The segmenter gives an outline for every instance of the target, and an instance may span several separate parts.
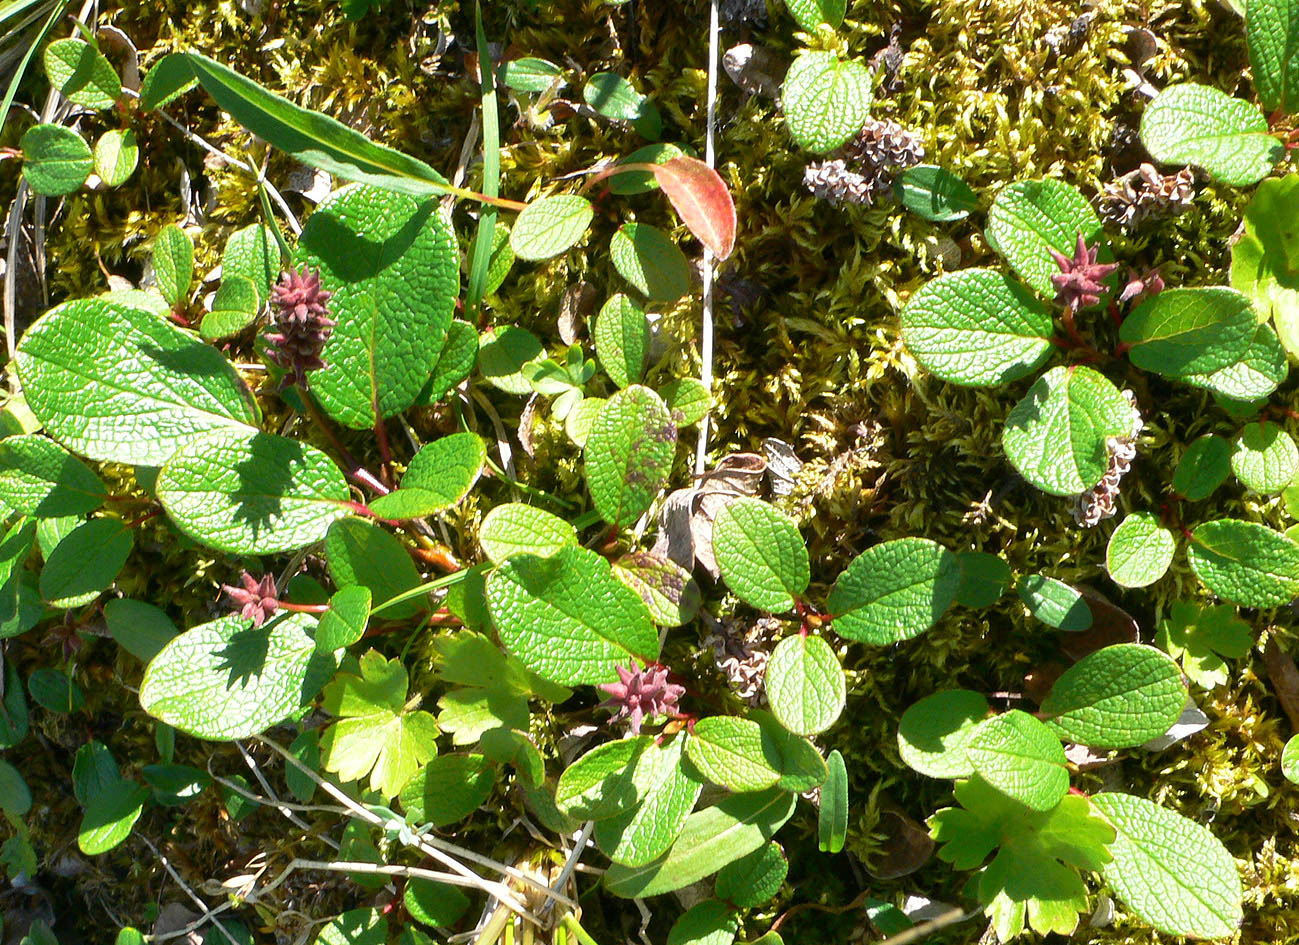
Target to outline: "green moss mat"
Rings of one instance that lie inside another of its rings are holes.
[[[1029,382],[989,392],[958,389],[925,376],[900,347],[896,309],[941,266],[997,265],[979,233],[982,214],[956,224],[929,224],[890,206],[840,209],[815,201],[801,185],[806,156],[793,147],[772,101],[746,95],[722,77],[718,166],[735,194],[741,235],[723,281],[744,280],[760,299],[745,310],[723,297],[717,315],[714,454],[758,448],[768,435],[790,441],[807,465],[787,508],[800,517],[812,554],[814,600],[866,542],[922,533],[955,549],[975,548],[1004,555],[1016,573],[1042,572],[1099,588],[1137,617],[1147,641],[1171,601],[1203,594],[1182,557],[1153,589],[1123,593],[1099,570],[1111,525],[1080,531],[1063,500],[1043,496],[1020,482],[999,449],[1002,421]],[[1241,21],[1212,0],[1130,3],[1103,0],[1077,49],[1058,55],[1046,41],[1047,30],[1071,24],[1077,4],[1036,0],[856,1],[834,43],[864,59],[883,47],[894,22],[903,25],[902,88],[872,110],[919,133],[929,160],[959,173],[986,201],[1009,179],[1054,175],[1090,193],[1112,177],[1111,142],[1136,126],[1142,104],[1126,80],[1125,25],[1150,27],[1160,42],[1145,72],[1156,86],[1187,78],[1249,95]],[[250,16],[233,0],[106,4],[105,16],[138,42],[145,67],[173,48],[196,47],[302,103],[334,115],[449,172],[454,169],[476,102],[459,47],[439,54],[439,32],[472,36],[460,4],[389,1],[383,14],[347,24],[331,2],[271,2]],[[1119,766],[1078,781],[1087,790],[1108,778],[1210,824],[1241,863],[1246,885],[1245,943],[1299,943],[1299,791],[1282,780],[1276,764],[1289,729],[1254,657],[1240,662],[1230,687],[1196,697],[1213,722],[1206,731],[1160,754],[1131,753]],[[896,719],[909,704],[939,688],[1019,691],[1026,671],[1056,655],[1055,638],[1009,597],[984,612],[956,609],[925,637],[891,649],[845,648],[851,683],[846,719],[823,741],[845,753],[854,799],[850,848],[867,859],[877,850],[878,790],[918,818],[951,800],[948,784],[923,780],[900,765],[895,748]],[[703,148],[707,6],[699,0],[603,7],[595,0],[489,3],[486,32],[514,52],[545,57],[587,74],[615,70],[652,94],[665,119],[664,138]],[[48,235],[50,286],[55,299],[103,291],[106,271],[137,276],[153,233],[181,217],[180,168],[204,172],[217,197],[196,261],[199,273],[216,264],[227,232],[257,218],[259,207],[247,176],[211,160],[155,118],[140,124],[143,168],[122,191],[69,197]],[[620,285],[603,252],[611,231],[627,217],[674,226],[660,198],[650,196],[599,199],[595,229],[587,244],[546,265],[518,265],[490,308],[496,323],[522,323],[556,344],[555,321],[564,289],[587,280],[603,299]],[[1118,258],[1136,269],[1159,265],[1168,284],[1222,284],[1246,194],[1207,184],[1187,214],[1113,239]],[[1201,393],[1107,368],[1112,379],[1135,389],[1146,420],[1137,461],[1122,485],[1124,509],[1157,509],[1184,444],[1205,431],[1233,435],[1238,425]],[[539,128],[511,104],[505,112],[502,194],[518,200],[572,185],[557,178],[642,145],[637,135],[576,118]],[[210,791],[199,805],[147,815],[139,829],[185,853],[189,876],[229,876],[258,848],[278,849],[292,827],[269,812],[232,825]],[[193,550],[158,548],[155,572],[124,578],[124,588],[191,612],[208,606],[222,575]],[[792,856],[793,902],[843,905],[860,891],[838,860],[815,854],[815,820],[801,812],[780,837]],[[106,896],[130,915],[134,889],[156,897],[159,872],[146,858],[121,852],[97,861],[77,890],[91,913]],[[127,693],[107,685],[94,705],[127,720],[109,742],[120,759],[151,756],[147,724]],[[262,152],[198,93],[176,115],[216,144],[259,160]],[[955,902],[963,879],[936,861],[912,876],[870,886],[883,900],[914,892]],[[789,920],[786,941],[848,942],[863,916],[806,911]],[[725,32],[726,42],[755,41],[786,62],[797,47],[792,20],[774,2],[768,25]],[[601,942],[620,941],[640,924],[632,909],[588,896],[588,926]],[[1284,510],[1230,487],[1214,495],[1211,511],[1283,526]],[[563,490],[581,485],[577,459],[559,437],[541,436],[541,457],[557,460],[537,485]],[[698,296],[666,314],[665,330],[686,341],[681,367],[697,371]],[[75,804],[64,804],[39,826],[38,851],[58,850],[75,827]],[[1078,941],[1138,943],[1159,938],[1122,917],[1112,928],[1079,930]],[[675,634],[668,651],[719,686],[690,631]],[[1295,649],[1290,610],[1244,617]],[[136,682],[138,664],[95,664],[104,647],[83,662],[87,672]],[[510,818],[482,815],[465,833],[486,846]],[[316,916],[350,904],[346,888],[327,883]],[[46,759],[51,784],[69,783],[70,749]],[[942,939],[975,942],[984,925],[973,919]],[[519,398],[496,399],[507,426],[519,417]],[[663,940],[672,909],[665,900],[650,937]],[[1187,525],[1209,516],[1209,502],[1186,505]],[[209,747],[188,742],[186,761],[205,765]],[[1272,402],[1299,408],[1294,380]],[[11,193],[15,168],[0,162],[0,187]],[[217,767],[239,771],[237,755],[223,747]],[[290,166],[276,156],[267,173],[278,181]],[[40,78],[26,85],[29,101],[45,94]],[[24,125],[16,120],[0,141],[11,144]],[[457,228],[467,234],[470,208],[460,207]]]

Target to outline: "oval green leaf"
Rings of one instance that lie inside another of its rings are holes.
[[[102,505],[106,497],[106,488],[98,476],[54,441],[39,435],[19,435],[0,439],[0,500],[8,510],[25,515],[48,518],[87,514]]]
[[[1017,592],[1034,617],[1054,628],[1066,631],[1080,631],[1088,629],[1092,622],[1092,613],[1085,600],[1079,592],[1065,583],[1044,575],[1024,575],[1017,584]]]
[[[1201,168],[1218,182],[1238,186],[1247,186],[1256,183],[1268,174],[1285,153],[1281,142],[1269,134],[1267,119],[1256,105],[1232,97],[1219,89],[1196,84],[1180,84],[1167,87],[1147,106],[1140,123],[1140,137],[1143,144],[1158,163],[1176,165],[1192,164]]]
[[[617,271],[638,291],[652,301],[673,302],[688,292],[690,287],[690,268],[684,254],[667,235],[655,227],[641,223],[625,223],[615,232],[610,242],[610,257]]]
[[[923,538],[911,537],[880,543],[857,556],[835,582],[827,601],[835,632],[845,638],[878,645],[884,645],[914,638],[933,626],[954,600],[961,581],[961,568],[956,556],[935,542]]]
[[[552,556],[564,547],[577,545],[576,531],[572,525],[555,515],[538,508],[520,503],[506,503],[495,507],[483,518],[479,533],[479,542],[488,560],[495,564],[500,564],[513,554],[526,553],[544,557]]]
[[[694,619],[701,605],[701,592],[698,584],[690,573],[672,560],[647,552],[630,552],[612,563],[613,574],[621,581],[637,593],[648,609],[652,619],[657,625],[665,627],[680,626]]]
[[[1059,740],[1044,723],[1022,710],[1011,710],[982,721],[971,734],[965,746],[967,755],[977,774],[998,791],[1036,811],[1048,811],[1056,806],[1070,787],[1065,753]]]
[[[897,737],[900,755],[908,766],[922,774],[936,778],[967,778],[975,772],[964,749],[977,726],[988,716],[989,706],[983,695],[967,690],[948,690],[930,695],[909,707],[900,719]]]
[[[1259,524],[1231,519],[1203,523],[1194,530],[1187,553],[1191,568],[1208,589],[1224,600],[1244,606],[1263,608],[1279,606],[1299,597],[1299,544],[1283,535]]]
[[[174,307],[180,305],[189,298],[189,290],[193,275],[193,263],[194,247],[189,235],[176,224],[169,224],[158,232],[152,248],[152,257],[158,289],[168,304]]]
[[[732,716],[714,716],[697,722],[686,748],[687,757],[708,780],[733,792],[760,791],[775,784],[781,777],[779,751],[768,739],[764,730],[757,722]]]
[[[51,85],[70,101],[94,109],[109,109],[116,103],[122,92],[120,79],[109,60],[95,48],[79,39],[69,38],[52,42],[46,47],[43,58],[46,72]]]
[[[609,398],[595,420],[584,449],[586,481],[595,507],[605,521],[618,526],[630,526],[648,509],[667,482],[676,450],[677,432],[666,407],[656,393],[641,385],[632,385]]]
[[[957,557],[961,568],[961,580],[956,596],[956,601],[966,607],[979,608],[989,606],[999,600],[1011,583],[1012,573],[1006,561],[999,556],[983,552],[969,551],[959,553]]]
[[[281,254],[270,227],[260,224],[254,224],[235,231],[226,242],[222,257],[222,277],[241,276],[251,280],[257,290],[260,301],[266,300],[281,271]]]
[[[94,150],[94,169],[105,185],[109,187],[117,187],[125,183],[134,171],[138,163],[138,143],[135,133],[129,129],[123,130],[113,129],[106,132],[97,140]]]
[[[212,302],[212,309],[204,315],[200,325],[199,334],[204,340],[211,341],[229,338],[241,332],[255,321],[260,312],[262,301],[255,284],[250,278],[236,274],[229,274],[224,276]]]
[[[420,575],[404,546],[395,538],[375,523],[358,518],[343,518],[330,525],[325,542],[326,563],[331,576],[339,588],[359,585],[370,589],[375,615],[394,620],[406,619],[424,610],[424,602],[418,598],[385,607],[386,602],[420,585]]]
[[[971,212],[978,209],[978,198],[970,187],[959,177],[942,167],[923,164],[903,169],[894,179],[894,196],[905,208],[924,219],[935,222],[948,222],[963,219]]]
[[[650,342],[650,326],[643,308],[626,295],[616,294],[603,306],[596,319],[592,333],[597,355],[604,370],[619,388],[641,381],[648,357]]]
[[[639,789],[633,777],[639,758],[654,742],[650,736],[642,735],[603,744],[591,750],[575,761],[563,772],[556,786],[555,804],[562,813],[579,820],[600,820],[615,816],[632,809],[639,799]]]
[[[870,72],[860,62],[840,59],[833,51],[805,50],[795,60],[786,74],[781,95],[786,123],[794,140],[802,147],[819,154],[833,150],[843,144],[859,131],[867,119],[873,96]]]
[[[467,495],[479,478],[486,460],[485,443],[474,433],[462,432],[443,437],[423,447],[416,453],[401,480],[399,488],[388,495],[379,497],[370,503],[371,510],[381,517],[393,519],[419,518],[442,511],[458,503]]]
[[[786,7],[801,28],[809,32],[815,32],[823,25],[836,29],[842,24],[847,5],[846,0],[787,0]]]
[[[689,736],[681,734],[662,744],[652,743],[637,757],[631,776],[640,800],[635,807],[597,823],[594,835],[600,847],[614,862],[633,867],[649,863],[665,852],[679,835],[703,788],[703,782],[698,773],[684,758],[685,744]]]
[[[1167,572],[1177,546],[1172,531],[1163,526],[1157,516],[1148,512],[1137,512],[1127,516],[1111,535],[1106,551],[1106,566],[1111,579],[1122,587],[1133,588],[1145,587],[1160,579]]]
[[[1120,340],[1129,346],[1128,356],[1136,367],[1174,377],[1191,374],[1208,374],[1232,365],[1244,355],[1256,333],[1258,320],[1247,297],[1233,289],[1215,286],[1168,289],[1144,301],[1126,317],[1120,329]]]
[[[417,823],[430,823],[438,828],[458,822],[476,811],[489,797],[497,779],[497,768],[482,755],[474,753],[458,753],[438,756],[422,767],[400,790],[401,804],[407,816]]]
[[[1299,734],[1290,738],[1285,745],[1282,752],[1280,765],[1283,776],[1294,783],[1299,784]]]
[[[1052,255],[1051,250],[1073,258],[1080,233],[1089,247],[1094,247],[1099,240],[1098,263],[1113,263],[1113,255],[1103,235],[1101,221],[1087,199],[1072,185],[1054,179],[1016,181],[1003,188],[997,195],[988,211],[986,233],[989,244],[1007,261],[1015,272],[1036,291],[1046,297],[1053,298],[1057,291],[1050,279],[1061,272]],[[1113,284],[1113,277],[1107,277],[1106,284]]]
[[[1231,447],[1225,439],[1212,435],[1205,435],[1192,442],[1179,461],[1172,480],[1173,489],[1186,500],[1196,501],[1206,498],[1226,480],[1231,468]]]
[[[48,557],[40,574],[39,585],[42,598],[55,607],[72,607],[91,599],[110,586],[126,563],[134,544],[132,530],[118,519],[102,518],[88,521],[79,525],[62,540]]]
[[[1237,478],[1247,487],[1262,494],[1278,493],[1290,484],[1299,468],[1299,449],[1290,435],[1277,424],[1270,421],[1259,420],[1246,426],[1236,440],[1231,458],[1231,467]]]
[[[23,155],[22,175],[34,194],[41,196],[60,196],[77,190],[86,180],[93,168],[93,156],[88,144],[75,132],[65,127],[49,124],[41,124],[28,128],[18,143]]]
[[[798,634],[781,640],[771,655],[766,668],[765,689],[772,711],[783,726],[795,733],[806,736],[816,734],[830,727],[838,718],[845,704],[846,684],[842,667],[828,643],[821,637]]]
[[[791,610],[794,600],[806,590],[810,577],[810,565],[805,543],[794,521],[765,502],[743,496],[724,507],[715,519],[712,533],[713,549],[719,570],[728,587],[742,600],[759,610],[777,612]]]
[[[595,213],[589,200],[576,195],[561,194],[543,197],[528,204],[515,220],[509,236],[510,246],[517,258],[527,261],[545,260],[563,253],[574,245],[583,237]]]
[[[1098,749],[1125,748],[1139,745],[1165,734],[1178,719],[1186,702],[1187,694],[1178,665],[1162,651],[1140,644],[1117,644],[1093,652],[1068,669],[1056,682],[1041,707],[1047,725],[1060,737]]]
[[[781,847],[776,842],[770,842],[722,868],[718,873],[715,886],[715,895],[737,908],[753,908],[766,902],[778,893],[787,876],[789,863]]]
[[[822,853],[841,853],[846,840],[848,821],[848,788],[846,767],[840,752],[836,749],[831,752],[827,758],[828,777],[821,789],[818,817],[818,848]]]

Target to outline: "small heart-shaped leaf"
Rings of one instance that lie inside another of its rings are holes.
[[[795,60],[786,74],[781,95],[787,125],[794,140],[802,147],[819,154],[833,150],[843,144],[859,131],[867,119],[873,96],[870,72],[859,62],[840,59],[833,51],[805,50]]]

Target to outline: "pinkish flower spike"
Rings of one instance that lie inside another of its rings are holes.
[[[1078,235],[1074,256],[1070,258],[1055,249],[1047,249],[1061,271],[1050,279],[1057,292],[1056,299],[1064,304],[1073,313],[1098,303],[1105,288],[1103,280],[1118,268],[1114,263],[1098,264],[1099,244],[1089,248],[1081,231]]]
[[[320,353],[336,322],[328,317],[328,302],[333,294],[322,288],[319,273],[291,268],[282,273],[279,283],[272,289],[270,298],[272,329],[265,337],[268,346],[267,355],[276,364],[287,371],[282,386],[301,383],[308,372],[326,367]]]
[[[246,571],[241,574],[241,588],[222,584],[222,589],[230,603],[239,608],[240,615],[252,621],[255,628],[260,628],[266,619],[278,611],[279,605],[273,574],[266,574],[259,582]]]
[[[611,696],[598,707],[614,710],[613,722],[627,717],[632,733],[639,734],[644,718],[675,713],[678,699],[685,693],[685,687],[668,682],[668,670],[657,663],[642,669],[633,664],[629,667],[615,666],[620,682],[603,684],[597,687]]]

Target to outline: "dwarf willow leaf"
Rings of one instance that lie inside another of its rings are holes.
[[[673,302],[690,290],[690,269],[684,254],[670,238],[659,229],[644,223],[624,223],[614,234],[610,241],[610,257],[617,271],[639,292],[652,301]]]
[[[781,723],[792,732],[802,735],[814,735],[828,728],[837,720],[845,704],[846,686],[844,674],[838,659],[827,642],[820,637],[800,634],[783,639],[772,652],[766,669],[765,690],[773,712]]]
[[[792,16],[803,30],[814,32],[823,25],[836,29],[841,25],[846,11],[846,0],[787,0],[786,6]]]
[[[1203,523],[1193,531],[1187,554],[1192,569],[1209,590],[1225,600],[1244,606],[1262,608],[1280,606],[1299,597],[1299,544],[1279,533],[1259,524],[1231,519]]]
[[[954,600],[961,581],[959,560],[947,549],[928,539],[911,537],[881,543],[858,555],[839,576],[831,590],[827,601],[835,632],[848,639],[880,645],[911,639],[923,633],[936,623]]]
[[[351,185],[325,198],[308,220],[299,239],[296,263],[319,273],[323,288],[332,293],[327,306],[335,324],[320,355],[328,366],[311,374],[311,391],[327,413],[347,427],[366,428],[411,406],[429,377],[443,348],[459,286],[458,248],[449,223],[433,199],[419,199],[364,185]]]
[[[254,224],[235,231],[226,242],[222,257],[222,280],[235,276],[241,276],[251,280],[257,291],[259,300],[266,301],[281,271],[281,254],[270,228],[261,224]]]
[[[431,376],[416,399],[416,406],[432,406],[469,376],[478,358],[479,340],[478,334],[472,326],[463,321],[453,320],[448,327],[446,342],[436,362]]]
[[[484,517],[479,530],[479,541],[485,555],[494,564],[502,564],[511,554],[526,553],[547,558],[565,547],[577,544],[576,530],[571,524],[553,514],[538,508],[520,503],[506,503],[495,507]]]
[[[1212,435],[1205,435],[1192,442],[1187,448],[1176,468],[1172,482],[1173,489],[1184,498],[1193,501],[1204,499],[1226,480],[1231,468],[1231,447],[1225,439]]]
[[[115,187],[122,185],[133,173],[138,163],[138,143],[135,133],[129,129],[113,129],[104,133],[97,141],[94,148],[94,169],[106,186]]]
[[[593,338],[601,365],[614,383],[623,388],[640,381],[645,369],[650,343],[650,327],[643,308],[626,295],[616,294],[603,306],[595,321]]]
[[[168,304],[175,307],[189,299],[189,290],[193,275],[193,260],[194,248],[190,237],[178,225],[170,224],[158,232],[153,244],[152,257],[158,289]]]
[[[1286,352],[1271,325],[1260,324],[1244,354],[1234,363],[1208,374],[1183,375],[1177,378],[1181,382],[1206,389],[1222,398],[1247,401],[1260,400],[1271,394],[1288,375],[1289,367]]]
[[[152,111],[163,107],[187,91],[194,88],[198,83],[193,70],[184,54],[172,53],[162,57],[147,71],[140,88],[140,108],[145,111]]]
[[[756,722],[732,716],[714,716],[697,722],[686,748],[687,757],[708,780],[734,792],[758,791],[774,785],[781,775],[778,749],[770,743],[763,728]]]
[[[497,768],[480,753],[457,753],[438,756],[425,765],[405,784],[400,793],[402,806],[408,817],[419,823],[431,823],[437,827],[443,827],[459,821],[470,815],[486,801],[497,779]]]
[[[1280,765],[1283,776],[1292,782],[1299,784],[1299,734],[1290,738],[1283,748]]]
[[[32,803],[31,791],[19,771],[7,761],[0,760],[0,810],[13,818],[21,818],[30,810]]]
[[[239,333],[255,321],[260,312],[262,300],[254,283],[250,278],[236,274],[229,274],[224,277],[213,299],[211,311],[204,315],[199,328],[200,337],[209,341],[229,338]]]
[[[1294,113],[1299,107],[1299,5],[1289,0],[1259,0],[1245,9],[1245,26],[1248,51],[1255,87],[1263,108],[1268,112]]]
[[[1141,918],[1164,933],[1201,938],[1219,938],[1235,934],[1242,921],[1242,888],[1234,858],[1204,826],[1142,798],[1120,793],[1100,793],[1091,798],[1092,807],[1113,826],[1117,835],[1109,847],[1113,859],[1102,868],[1105,879],[1121,900]]]
[[[693,905],[675,921],[667,936],[666,945],[732,945],[739,930],[740,919],[730,905],[717,899],[707,899]]]
[[[389,926],[384,914],[377,909],[358,908],[348,911],[334,918],[322,927],[313,945],[383,945],[388,941]]]
[[[1290,435],[1276,423],[1261,420],[1246,425],[1236,440],[1231,458],[1231,467],[1236,476],[1243,484],[1257,492],[1267,494],[1279,492],[1290,484],[1299,468],[1299,449]]]
[[[545,352],[539,340],[531,332],[513,325],[485,332],[481,337],[477,356],[480,369],[486,381],[493,386],[508,393],[520,395],[530,395],[533,390],[521,371],[526,364],[543,359]]]
[[[1142,302],[1125,319],[1120,329],[1120,340],[1129,346],[1128,357],[1137,367],[1171,376],[1212,373],[1233,364],[1244,355],[1258,328],[1257,318],[1247,297],[1231,288],[1214,287],[1168,289]]]
[[[1107,439],[1132,433],[1134,410],[1118,389],[1105,376],[1086,366],[1055,367],[1038,379],[1008,416],[1001,440],[1008,459],[1027,481],[1051,495],[1072,496],[1094,487],[1108,467]]]
[[[229,362],[218,352],[151,313],[96,299],[71,301],[50,311],[29,328],[18,344],[17,365],[28,403],[50,435],[81,455],[100,461],[161,465],[180,447],[203,433],[234,428],[246,430],[259,422],[254,402]]]
[[[222,109],[254,135],[312,167],[326,171],[337,178],[371,184],[392,191],[418,196],[444,192],[448,186],[444,178],[425,163],[372,141],[340,121],[296,105],[216,61],[197,53],[180,53],[191,73]],[[180,78],[178,66],[167,85],[174,89]]]
[[[1256,105],[1232,97],[1219,89],[1196,84],[1180,84],[1167,87],[1145,108],[1140,125],[1140,139],[1157,163],[1179,165],[1190,164],[1198,166],[1220,183],[1247,187],[1263,179],[1285,152],[1282,143],[1268,133],[1267,119]]]
[[[95,48],[79,39],[68,38],[54,41],[47,46],[44,53],[44,66],[51,85],[70,101],[94,109],[110,109],[122,94],[121,83],[116,71],[107,58]]]
[[[134,545],[132,530],[123,521],[109,518],[100,518],[81,523],[62,540],[48,557],[40,573],[39,584],[41,597],[55,607],[75,607],[92,599],[111,585],[126,562]]]
[[[350,514],[348,488],[342,472],[328,456],[303,442],[260,432],[246,434],[234,432],[208,435],[182,448],[165,463],[157,479],[156,493],[168,515],[183,532],[208,547],[239,554],[269,554],[301,548],[324,538],[333,521]]]
[[[339,588],[357,585],[370,589],[376,616],[396,620],[407,619],[425,609],[425,603],[419,599],[408,600],[388,607],[382,606],[388,601],[418,586],[420,582],[419,573],[403,545],[389,533],[370,521],[358,518],[342,518],[330,525],[325,540],[325,556],[330,575]]]
[[[467,495],[479,478],[486,460],[486,450],[483,440],[474,433],[462,432],[446,436],[424,446],[416,453],[401,480],[399,488],[390,494],[377,498],[370,503],[371,510],[380,517],[396,519],[418,518],[442,511],[458,503]]]
[[[699,381],[693,378],[679,378],[664,384],[659,392],[670,412],[674,423],[680,428],[690,426],[701,421],[712,407],[713,399],[707,388]]]
[[[0,439],[0,501],[10,510],[35,517],[57,517],[86,514],[98,508],[106,498],[106,488],[98,476],[54,441],[39,435],[18,435]]]
[[[418,878],[412,878],[406,883],[403,895],[403,904],[413,919],[431,927],[442,928],[453,926],[471,905],[471,900],[455,886]],[[407,942],[403,940],[401,945],[423,945],[415,941]]]
[[[1117,644],[1093,652],[1068,669],[1056,682],[1041,707],[1050,728],[1063,738],[1095,748],[1123,748],[1138,745],[1164,734],[1177,720],[1186,701],[1186,693],[1177,664],[1162,651],[1140,644]]]
[[[979,207],[977,196],[963,180],[944,168],[932,165],[923,164],[903,169],[895,178],[893,188],[895,196],[904,207],[924,219],[936,222],[948,222],[963,219]]]
[[[826,763],[817,747],[807,738],[790,732],[770,713],[757,709],[750,711],[748,718],[762,728],[764,735],[764,750],[771,752],[770,758],[781,774],[776,786],[784,790],[802,793],[822,785],[829,775]]]
[[[1176,547],[1176,543],[1172,532],[1161,524],[1157,516],[1148,512],[1137,512],[1127,516],[1111,535],[1106,551],[1106,566],[1112,580],[1121,586],[1131,588],[1145,587],[1160,579],[1166,572],[1171,564]]]
[[[870,73],[860,62],[842,60],[833,52],[807,49],[797,57],[786,74],[781,95],[786,121],[792,137],[800,146],[819,154],[837,148],[858,132],[866,120],[873,97]]]
[[[107,601],[102,609],[109,634],[124,649],[146,664],[172,639],[180,632],[165,612],[150,604],[126,598],[120,598]]]
[[[329,651],[347,647],[361,639],[366,629],[373,600],[370,589],[359,584],[340,588],[329,600],[329,608],[320,618],[316,633],[316,641],[318,648]]]
[[[42,707],[52,712],[66,714],[81,711],[85,706],[85,695],[81,688],[63,672],[49,667],[43,667],[34,671],[28,679],[28,690],[35,702]]]
[[[649,863],[665,852],[679,835],[703,788],[703,781],[696,770],[684,758],[685,743],[690,736],[680,734],[662,744],[652,743],[635,759],[631,777],[640,798],[636,806],[613,817],[597,822],[594,835],[601,849],[616,863],[634,867]]]
[[[624,78],[613,73],[601,72],[591,76],[583,89],[583,98],[588,105],[600,114],[615,120],[637,123],[639,131],[643,122],[647,130],[651,130],[658,119],[657,111],[649,100],[639,92]],[[644,135],[651,138],[658,137],[656,133]]]
[[[795,598],[806,590],[810,577],[809,559],[805,544],[794,521],[765,502],[744,496],[725,506],[715,519],[712,536],[713,548],[719,570],[728,587],[745,602],[758,609],[772,612],[789,610],[793,607]]]
[[[716,879],[715,894],[735,908],[752,908],[766,902],[778,893],[786,878],[789,864],[781,847],[776,842],[769,842],[750,853],[730,863],[719,871]]]
[[[60,196],[77,190],[85,181],[93,168],[93,155],[88,145],[76,132],[58,125],[40,124],[28,129],[19,141],[19,147],[23,154],[22,174],[33,193],[39,196]]]
[[[25,577],[35,577],[23,568],[36,543],[38,523],[30,519],[21,516],[8,528],[0,542],[0,621],[9,622],[19,617],[22,605],[22,583]],[[4,632],[0,634],[0,639],[15,635],[6,626]]]
[[[779,787],[760,792],[748,792],[729,796],[716,805],[690,815],[674,844],[665,854],[647,864],[631,867],[615,863],[605,874],[604,885],[611,894],[625,898],[642,898],[667,892],[692,884],[766,844],[793,813],[797,796]]]
[[[310,704],[336,668],[332,654],[317,650],[313,634],[317,620],[306,614],[293,613],[275,617],[257,629],[237,613],[193,628],[176,637],[150,662],[140,688],[141,707],[151,715],[184,732],[207,740],[233,740],[258,734]]]
[[[613,574],[639,595],[657,625],[666,627],[683,625],[694,619],[701,605],[701,591],[692,574],[670,559],[647,552],[632,552],[612,562]]]
[[[504,645],[530,669],[546,679],[564,685],[608,683],[616,680],[615,666],[631,666],[633,659],[652,660],[658,653],[658,636],[646,608],[637,595],[614,577],[606,559],[581,547],[565,547],[546,559],[533,554],[512,554],[487,580],[487,601],[492,620]]]
[[[562,774],[556,787],[555,804],[561,812],[576,819],[596,821],[615,816],[633,808],[639,800],[639,789],[633,777],[639,757],[654,744],[651,736],[641,735],[599,745],[572,763]]]
[[[559,66],[547,60],[533,57],[525,57],[501,63],[497,70],[497,77],[500,84],[515,91],[530,93],[538,93],[548,91],[555,79],[562,76],[562,71]]]
[[[1033,810],[1046,811],[1055,807],[1068,790],[1069,780],[1064,751],[1058,738],[1039,720],[1020,710],[1011,710],[980,722],[965,744],[966,753],[976,772],[990,785]]]
[[[966,386],[991,386],[1024,377],[1039,368],[1050,355],[1054,327],[1050,312],[1042,302],[998,272],[986,269],[969,269],[940,276],[921,287],[904,306],[901,315],[902,336],[909,352],[929,371],[944,380]]]
[[[848,821],[848,788],[846,767],[840,752],[836,749],[827,756],[828,779],[821,789],[821,802],[818,814],[818,848],[822,853],[840,853],[846,840]]]
[[[1079,592],[1067,584],[1045,575],[1025,575],[1017,582],[1017,592],[1034,617],[1054,628],[1067,631],[1080,631],[1088,629],[1092,622],[1092,613],[1085,600]]]
[[[517,258],[527,261],[535,261],[548,259],[566,251],[578,242],[585,233],[594,215],[590,201],[577,195],[561,194],[543,197],[530,203],[519,213],[510,232],[510,246]]]
[[[1054,297],[1057,291],[1050,278],[1061,270],[1049,251],[1054,250],[1068,257],[1074,257],[1080,233],[1089,247],[1099,242],[1098,263],[1113,262],[1113,255],[1103,236],[1101,221],[1087,199],[1074,186],[1057,180],[1045,179],[1010,183],[999,192],[988,211],[986,233],[989,243],[1032,288],[1046,297]],[[1107,277],[1106,282],[1113,283],[1113,277]]]
[[[676,449],[677,431],[661,398],[651,390],[639,385],[632,385],[609,398],[595,420],[584,449],[586,480],[596,509],[607,523],[620,526],[630,526],[647,510],[667,482]]]
[[[611,193],[622,196],[634,195],[659,189],[659,184],[652,172],[635,170],[617,173],[607,179],[607,184]],[[643,164],[661,164],[686,154],[681,148],[674,144],[666,142],[656,142],[640,148],[618,161],[618,165],[638,163]]]
[[[970,551],[958,553],[957,557],[961,568],[961,581],[956,594],[956,601],[964,606],[975,608],[986,607],[997,601],[1004,594],[1012,579],[1012,575],[1009,566],[1003,558],[983,552]]]
[[[96,856],[109,851],[122,843],[128,836],[142,812],[143,805],[150,795],[148,789],[133,781],[121,780],[94,795],[87,804],[78,832],[78,848],[87,855]]]
[[[918,772],[934,778],[964,778],[974,774],[974,769],[964,749],[977,726],[988,716],[989,708],[987,701],[981,694],[967,690],[948,690],[925,697],[908,708],[901,717],[897,736],[900,756],[905,763]]]

